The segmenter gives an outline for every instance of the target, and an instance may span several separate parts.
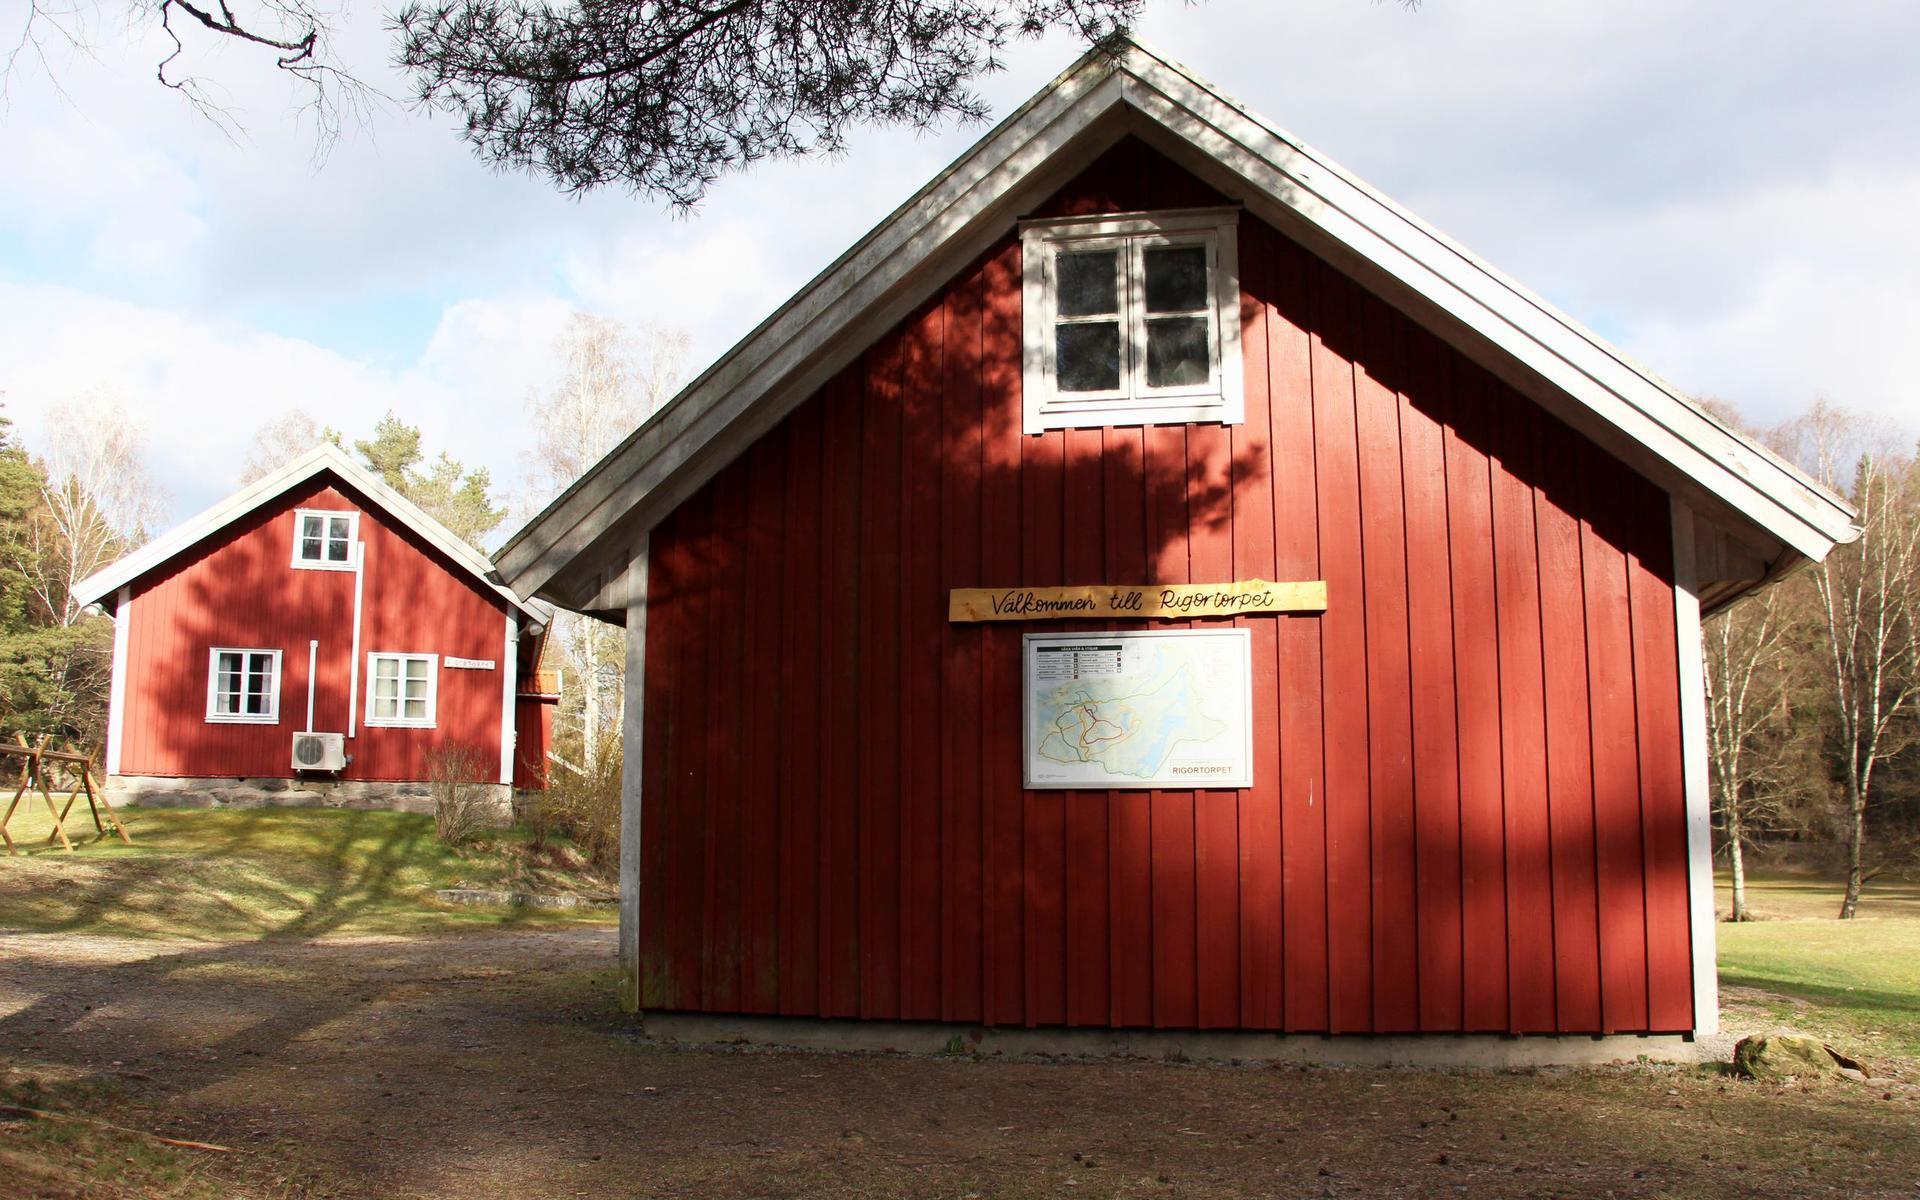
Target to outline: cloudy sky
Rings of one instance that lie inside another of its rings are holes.
[[[527,396],[552,374],[555,334],[571,309],[686,328],[698,371],[980,134],[980,128],[864,132],[842,158],[767,165],[725,180],[690,219],[616,192],[570,201],[536,179],[493,174],[465,150],[449,121],[393,104],[316,162],[314,128],[293,109],[301,95],[238,46],[199,50],[195,66],[220,84],[243,133],[233,138],[152,82],[156,33],[99,18],[91,52],[17,60],[0,119],[0,402],[32,445],[56,404],[116,399],[144,423],[152,468],[181,519],[232,489],[252,432],[290,409],[357,433],[390,408],[423,427],[429,441],[520,486]],[[1152,0],[1141,36],[1343,164],[1686,389],[1735,401],[1753,420],[1778,420],[1819,395],[1920,427],[1904,378],[1920,323],[1920,70],[1920,7],[1907,0],[1427,0],[1416,10],[1372,0]],[[1079,51],[1057,39],[1021,47],[984,89],[1000,115],[1045,83]],[[342,27],[341,56],[398,96],[379,9],[362,3]],[[0,32],[10,47],[24,18],[25,0],[0,0]]]

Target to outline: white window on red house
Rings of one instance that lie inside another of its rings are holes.
[[[295,527],[292,565],[299,568],[341,570],[351,570],[353,566],[353,546],[357,529],[358,513],[329,510],[299,509],[295,513]]]
[[[438,655],[428,655],[376,652],[368,655],[368,680],[366,724],[370,726],[433,727],[436,715]]]
[[[277,650],[215,647],[211,650],[206,720],[215,723],[277,723],[280,680],[281,652]]]
[[[1211,209],[1023,223],[1024,427],[1028,434],[1058,428],[1243,420],[1239,338],[1239,287],[1237,269],[1237,209]]]

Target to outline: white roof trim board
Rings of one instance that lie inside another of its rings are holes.
[[[1138,134],[1391,302],[1676,495],[1762,549],[1769,560],[1817,559],[1859,535],[1852,509],[1796,469],[1722,424],[1666,383],[1337,166],[1179,66],[1134,42],[1091,52],[1016,111],[708,369],[506,543],[494,558],[507,584],[571,607],[599,608],[593,597],[625,570],[628,545],[936,289],[960,266],[1012,229],[1015,218],[1124,134]]]
[[[111,609],[113,593],[199,544],[233,522],[263,506],[316,475],[329,471],[370,501],[529,618],[533,626],[544,629],[552,619],[552,609],[542,602],[524,600],[493,578],[490,560],[334,445],[322,444],[75,585],[74,596],[82,605],[99,603]]]

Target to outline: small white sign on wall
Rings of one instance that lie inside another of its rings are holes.
[[[447,656],[442,659],[443,666],[454,669],[491,670],[496,669],[496,661],[491,659],[478,659]]]

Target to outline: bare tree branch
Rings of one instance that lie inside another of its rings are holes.
[[[184,97],[190,106],[235,141],[243,131],[231,107],[216,99],[205,78],[183,68],[190,49],[182,30],[270,52],[272,67],[302,82],[309,91],[301,110],[314,121],[316,133],[315,160],[323,160],[349,125],[366,125],[376,107],[390,99],[339,63],[332,51],[333,26],[343,17],[342,0],[247,0],[236,9],[236,0],[130,0],[72,0],[66,7],[56,7],[48,0],[29,0],[19,40],[0,64],[0,98],[4,97],[21,54],[31,50],[48,78],[58,87],[58,73],[46,52],[46,39],[57,36],[78,52],[91,53],[92,44],[85,31],[90,14],[111,10],[154,22],[169,46],[153,67],[158,83]]]

